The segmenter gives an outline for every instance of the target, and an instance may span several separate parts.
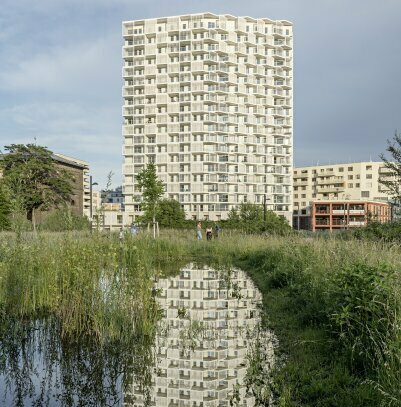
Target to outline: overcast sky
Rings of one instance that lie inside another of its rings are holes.
[[[0,11],[0,147],[12,143],[36,142],[48,146],[52,150],[89,161],[94,178],[102,188],[106,183],[107,174],[111,169],[115,174],[112,181],[115,186],[121,183],[122,147],[121,124],[122,52],[121,21],[208,11],[218,14],[244,15],[291,20],[294,24],[294,123],[294,165],[304,165],[369,160],[377,160],[380,153],[385,151],[387,139],[391,139],[396,129],[401,129],[401,0],[124,0],[1,0]]]

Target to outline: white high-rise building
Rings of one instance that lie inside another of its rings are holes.
[[[292,212],[292,135],[293,123],[292,24],[287,21],[202,13],[189,15],[123,22],[124,47],[123,87],[124,189],[126,210],[134,213],[140,211],[141,194],[135,183],[135,176],[148,162],[155,162],[159,176],[166,185],[166,197],[178,200],[190,218],[218,220],[226,218],[229,210],[243,202],[262,204],[266,198],[267,207],[290,220]]]

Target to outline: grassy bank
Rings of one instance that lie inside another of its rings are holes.
[[[177,272],[180,267],[193,258],[219,266],[236,265],[246,270],[263,293],[264,323],[275,331],[279,339],[282,363],[275,373],[271,389],[280,407],[297,406],[401,406],[401,371],[400,362],[401,346],[400,323],[401,251],[399,246],[361,240],[337,240],[333,238],[273,237],[247,236],[232,232],[222,233],[220,240],[196,242],[193,231],[163,231],[161,238],[155,241],[146,237],[126,238],[122,244],[117,236],[58,234],[41,234],[37,240],[28,236],[17,242],[12,235],[0,237],[0,311],[3,316],[24,319],[55,314],[61,323],[61,332],[66,336],[91,335],[101,341],[132,339],[135,335],[152,337],[158,314],[154,302],[153,281],[155,277]]]

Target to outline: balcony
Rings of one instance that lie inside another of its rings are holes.
[[[365,215],[365,210],[363,209],[350,209],[349,212],[350,215]]]
[[[347,224],[351,227],[358,227],[365,226],[365,221],[351,221]]]
[[[340,187],[323,187],[318,186],[318,191],[316,192],[320,194],[327,193],[338,193],[344,191],[344,186]]]

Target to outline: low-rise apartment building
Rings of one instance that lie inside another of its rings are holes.
[[[369,221],[374,221],[384,223],[390,221],[392,216],[390,203],[367,201],[358,201],[353,200],[349,201],[316,201],[312,203],[311,208],[312,213],[311,218],[311,229],[313,232],[320,231],[331,231],[348,229],[358,227],[363,227],[367,225]]]
[[[385,166],[383,162],[354,162],[356,163],[320,165],[294,168],[293,175],[293,200],[294,204],[293,215],[293,225],[295,229],[301,229],[312,230],[312,202],[321,201],[364,201],[389,202],[389,197],[379,180],[389,175],[389,171]]]

